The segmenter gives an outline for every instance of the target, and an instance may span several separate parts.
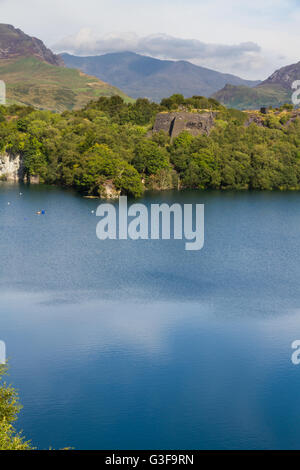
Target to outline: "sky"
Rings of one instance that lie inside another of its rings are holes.
[[[232,73],[248,79],[265,79],[279,67],[300,61],[300,0],[124,0],[0,0],[1,22],[11,24],[21,29],[26,33],[41,39],[56,52],[68,52],[79,55],[96,55],[127,50],[159,58],[177,60],[185,60],[223,72]]]

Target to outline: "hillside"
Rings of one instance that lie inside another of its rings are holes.
[[[128,97],[116,88],[95,78],[82,73],[80,71],[63,67],[54,66],[41,61],[34,57],[29,57],[16,60],[0,60],[0,78],[6,82],[7,96],[7,104],[14,104],[30,105],[40,109],[50,110],[59,112],[66,110],[79,109],[91,100],[104,96],[108,97],[114,95],[119,95],[127,101],[133,101]]]
[[[274,84],[275,85],[265,85],[252,88],[244,86],[237,86],[227,85],[221,90],[213,95],[213,97],[225,106],[242,110],[249,109],[257,109],[264,106],[270,106],[277,107],[291,102],[291,91],[285,89],[278,85]]]
[[[284,67],[275,72],[266,80],[257,86],[251,88],[244,86],[226,86],[212,96],[226,106],[233,107],[240,109],[256,109],[261,106],[269,106],[278,107],[285,103],[291,103],[292,93],[293,93],[292,84],[294,81],[299,80],[300,74],[300,61],[299,63]]]
[[[12,59],[28,57],[35,57],[42,61],[46,62],[52,65],[62,66],[64,65],[62,59],[58,56],[52,53],[52,51],[45,46],[42,41],[36,38],[29,36],[20,30],[11,25],[4,24],[0,24],[0,59]]]
[[[81,108],[89,102],[102,96],[109,97],[115,95],[119,95],[127,101],[133,101],[128,96],[113,86],[79,71],[66,68],[61,58],[53,53],[38,39],[29,36],[10,25],[0,24],[0,79],[6,83],[6,100],[8,104],[14,104],[29,105],[41,109],[56,111],[61,111]]]
[[[233,75],[221,73],[183,61],[160,60],[130,52],[123,52],[121,53],[113,53],[100,56],[83,57],[79,57],[68,54],[60,54],[67,67],[78,68],[84,72],[95,76],[120,88],[126,93],[134,98],[145,97],[154,101],[159,102],[162,98],[178,93],[182,94],[186,97],[190,97],[196,95],[209,96],[227,84],[254,86],[260,82],[247,81]]]

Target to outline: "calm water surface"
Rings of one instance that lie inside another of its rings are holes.
[[[300,400],[300,368],[291,364],[291,342],[300,338],[300,193],[234,193],[200,192],[148,194],[142,202],[205,203],[206,241],[201,252],[185,252],[183,241],[99,241],[96,236],[97,217],[90,212],[96,209],[99,201],[82,199],[74,193],[53,188],[11,186],[1,183],[0,188],[0,338],[6,342],[11,367],[10,380],[19,390],[24,407],[18,425],[38,448],[73,446],[78,449],[299,449]],[[46,216],[35,216],[38,209],[46,209]]]

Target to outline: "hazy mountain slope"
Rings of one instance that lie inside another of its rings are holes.
[[[120,88],[129,95],[135,98],[142,97],[146,97],[154,101],[158,101],[175,93],[180,93],[187,97],[198,95],[209,96],[227,84],[255,86],[258,82],[247,81],[235,76],[228,74],[224,74],[202,67],[197,66],[185,61],[176,61],[161,60],[148,57],[129,52],[124,52],[120,53],[113,53],[100,56],[82,57],[73,56],[69,54],[60,54],[67,67],[77,68],[87,73],[91,74]]]
[[[300,62],[281,68],[275,72],[266,80],[254,88],[244,87],[226,86],[221,90],[212,96],[226,106],[235,107],[241,109],[256,109],[261,106],[273,106],[278,107],[285,103],[291,103],[293,91],[292,86],[293,82],[300,79]]]

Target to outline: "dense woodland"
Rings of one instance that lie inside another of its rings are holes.
[[[118,191],[136,197],[140,197],[145,189],[169,189],[173,188],[254,190],[291,189],[300,189],[300,117],[290,121],[292,110],[290,105],[263,117],[263,125],[255,123],[247,124],[248,114],[240,111],[227,109],[214,100],[201,97],[185,99],[180,95],[174,95],[158,104],[152,103],[145,99],[138,99],[134,104],[126,104],[120,97],[102,98],[89,104],[80,111],[65,112],[61,114],[20,106],[0,107],[0,152],[22,154],[26,175],[40,175],[41,182],[75,188],[87,195],[103,196],[103,184],[110,180]],[[185,131],[171,142],[169,136],[163,132],[153,134],[151,130],[157,113],[183,109],[195,112],[210,110],[216,112],[215,126],[209,135],[192,136]]]

